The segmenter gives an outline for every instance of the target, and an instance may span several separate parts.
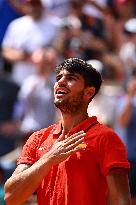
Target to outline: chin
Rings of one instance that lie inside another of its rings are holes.
[[[57,108],[61,107],[64,103],[64,100],[60,99],[58,101],[58,99],[54,101],[54,103]]]
[[[70,113],[69,108],[69,107],[66,101],[61,99],[60,101],[60,99],[55,101],[54,102],[55,105],[61,112],[66,113]]]

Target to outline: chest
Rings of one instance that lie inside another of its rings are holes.
[[[93,164],[96,169],[100,169],[99,168],[97,157],[97,151],[96,144],[93,139],[91,139],[89,138],[84,141],[87,145],[87,147],[85,149],[78,151],[75,153],[71,155],[62,162],[61,162],[59,166],[64,168],[70,171],[72,166],[72,170],[77,170],[77,169],[87,173],[91,169],[92,165]],[[42,142],[37,150],[37,160],[43,156],[45,154],[51,150],[54,145],[56,138],[55,140],[51,134],[50,134],[48,138],[43,142]]]

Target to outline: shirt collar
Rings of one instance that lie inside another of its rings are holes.
[[[91,116],[93,117],[90,117],[80,123],[74,127],[69,131],[69,134],[73,134],[82,130],[85,132],[87,131],[89,127],[93,126],[94,124],[98,123],[97,118],[96,116]],[[62,130],[62,125],[61,121],[57,124],[56,124],[51,133],[52,133],[54,137],[56,136],[57,138],[60,133],[61,135]]]

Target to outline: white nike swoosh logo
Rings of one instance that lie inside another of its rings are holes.
[[[47,147],[48,146],[44,147],[41,147],[37,150],[41,150],[39,151],[46,149]]]
[[[53,145],[48,145],[50,146],[41,147],[40,146],[38,150],[40,150],[40,151],[50,147]]]

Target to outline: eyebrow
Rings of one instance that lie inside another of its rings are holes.
[[[76,73],[67,73],[66,75],[65,73],[64,76],[73,76],[77,78],[78,79],[80,79],[80,75],[79,77],[80,74]],[[61,73],[57,75],[56,78],[62,76],[63,76],[63,74],[61,74]]]

